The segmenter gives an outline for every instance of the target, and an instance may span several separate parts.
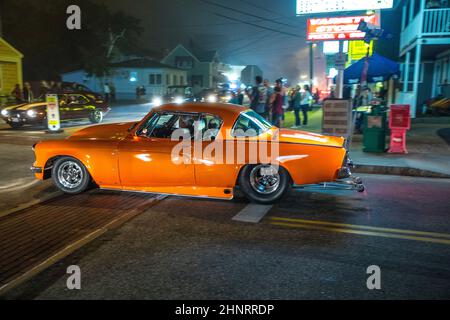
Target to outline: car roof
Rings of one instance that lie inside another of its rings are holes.
[[[181,104],[165,104],[158,107],[153,108],[153,111],[158,112],[173,111],[177,112],[200,113],[207,113],[216,114],[223,117],[228,116],[236,117],[242,112],[249,108],[238,105],[233,104],[217,103],[205,103],[201,102],[193,103],[186,102]]]

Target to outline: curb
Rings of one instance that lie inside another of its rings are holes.
[[[352,171],[356,173],[376,174],[387,175],[409,176],[414,177],[439,178],[450,178],[450,175],[443,173],[408,167],[381,166],[371,165],[365,165],[355,164],[355,168]]]
[[[33,267],[23,274],[12,280],[0,287],[0,296],[2,296],[10,290],[16,287],[37,275],[38,274],[82,247],[96,239],[104,234],[108,231],[118,228],[128,221],[144,212],[166,198],[168,196],[162,195],[157,195],[151,202],[146,205],[147,207],[143,210],[140,208],[136,208],[130,212],[122,216],[117,218],[80,239],[68,245],[63,249],[57,252],[39,264]]]

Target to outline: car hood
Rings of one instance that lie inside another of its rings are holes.
[[[3,108],[5,110],[18,110],[25,111],[34,108],[39,108],[46,107],[47,103],[45,102],[36,102],[34,103],[25,103],[14,105],[13,105]]]
[[[120,123],[97,125],[93,126],[82,129],[78,131],[71,135],[68,139],[73,140],[123,140],[129,133],[128,129],[136,122],[123,122],[125,123]]]
[[[319,134],[303,131],[285,129],[281,129],[279,132],[279,141],[286,143],[292,143],[307,144],[324,146],[335,147],[343,147],[344,145],[345,139],[342,137],[327,136]]]

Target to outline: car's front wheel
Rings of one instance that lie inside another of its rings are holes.
[[[89,186],[92,180],[90,175],[85,166],[77,159],[70,157],[62,157],[55,162],[52,169],[52,177],[55,185],[62,191],[69,194],[76,194],[84,192]]]
[[[21,128],[23,125],[23,123],[17,122],[8,122],[8,124],[9,124],[11,128],[16,129]]]
[[[287,171],[282,167],[265,164],[260,164],[258,165],[249,165],[243,168],[239,177],[239,184],[243,192],[248,199],[252,201],[264,204],[270,204],[280,200],[289,188],[290,184],[290,177]]]
[[[103,119],[103,112],[100,110],[94,110],[91,114],[89,118],[90,122],[93,123],[101,123]]]

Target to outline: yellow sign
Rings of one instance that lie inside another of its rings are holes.
[[[348,52],[349,60],[353,61],[357,61],[363,58],[367,55],[368,46],[369,46],[369,55],[372,55],[373,51],[373,41],[370,42],[370,45],[367,45],[364,41],[349,41],[349,50]]]

